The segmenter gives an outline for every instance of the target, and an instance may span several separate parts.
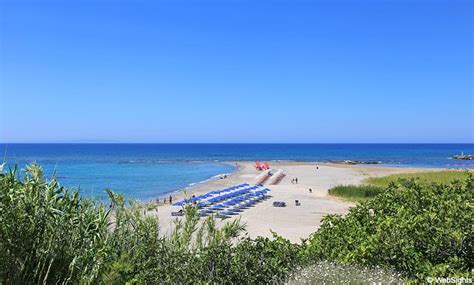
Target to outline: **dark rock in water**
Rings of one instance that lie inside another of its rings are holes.
[[[452,156],[453,159],[460,160],[474,160],[474,154],[462,154],[460,155],[456,155]]]
[[[331,160],[328,162],[339,164],[346,164],[350,165],[363,164],[382,164],[382,162],[380,161],[367,161],[349,160]]]

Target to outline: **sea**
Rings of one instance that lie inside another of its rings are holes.
[[[4,170],[17,166],[20,176],[28,163],[36,162],[43,167],[45,178],[50,179],[54,172],[61,185],[80,190],[81,195],[101,199],[107,199],[105,189],[109,188],[130,198],[144,201],[168,195],[176,191],[191,187],[212,179],[217,179],[222,175],[234,172],[237,168],[230,161],[305,161],[316,161],[321,163],[338,160],[381,161],[384,166],[429,168],[433,167],[452,168],[474,168],[474,161],[460,161],[451,159],[452,154],[474,154],[474,144],[122,144],[118,143],[108,144],[56,144],[0,144],[0,153],[2,161],[6,163]]]

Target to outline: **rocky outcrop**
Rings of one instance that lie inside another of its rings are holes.
[[[474,160],[474,154],[462,154],[460,155],[456,155],[452,156],[453,159],[460,160]]]

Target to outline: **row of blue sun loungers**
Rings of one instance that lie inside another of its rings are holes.
[[[215,213],[221,216],[233,215],[243,211],[243,210],[260,202],[266,198],[266,193],[271,190],[260,185],[251,186],[246,183],[219,190],[211,191],[211,192],[188,199],[183,200],[175,203],[174,206],[182,206],[188,203],[194,203],[199,209],[199,215],[204,216],[208,214]]]
[[[262,201],[266,198],[265,194],[269,191],[268,187],[259,191],[252,192],[247,194],[230,199],[221,203],[210,206],[200,210],[199,213],[203,216],[213,213],[223,216],[233,215],[243,211],[243,210],[252,206]]]
[[[190,204],[200,200],[206,199],[213,196],[222,194],[223,193],[227,193],[234,190],[245,187],[249,186],[249,184],[245,183],[243,184],[233,186],[223,189],[219,190],[215,190],[192,198],[182,200],[177,202],[172,205],[177,206],[182,206],[189,203]]]

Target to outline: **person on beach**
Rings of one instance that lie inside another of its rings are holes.
[[[312,188],[309,188],[309,193],[312,193]]]
[[[298,184],[298,178],[295,178],[295,184]]]
[[[171,206],[172,202],[172,197],[170,194],[169,199],[169,203]]]

